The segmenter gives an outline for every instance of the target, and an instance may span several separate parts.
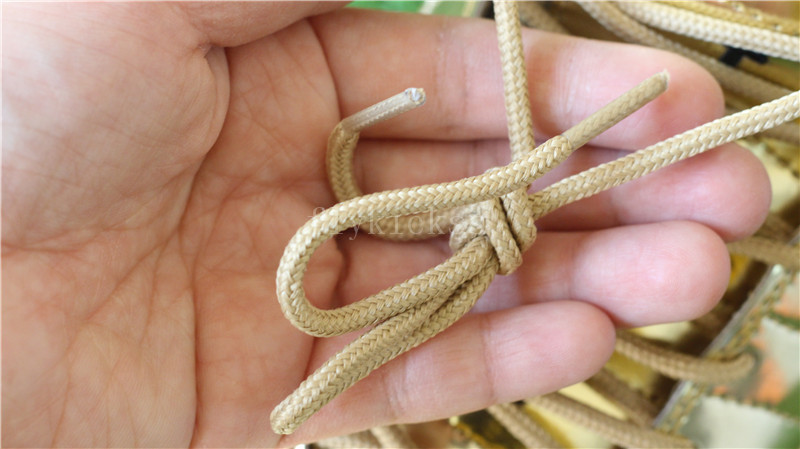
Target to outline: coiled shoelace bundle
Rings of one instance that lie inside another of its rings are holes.
[[[293,325],[313,336],[329,337],[374,326],[327,361],[272,411],[271,421],[274,432],[289,434],[328,402],[375,369],[446,329],[471,309],[496,274],[509,274],[520,265],[523,252],[532,244],[537,232],[533,221],[562,206],[645,175],[653,171],[721,145],[798,118],[800,114],[800,92],[794,92],[760,106],[712,122],[639,151],[565,179],[529,196],[527,192],[531,182],[546,173],[584,144],[646,104],[667,88],[667,74],[656,74],[561,135],[535,148],[517,3],[499,0],[495,5],[512,163],[480,175],[457,181],[363,195],[353,179],[352,158],[360,130],[418,106],[425,102],[422,89],[411,89],[343,120],[330,135],[328,151],[328,170],[334,192],[340,202],[316,216],[299,229],[288,244],[277,272],[277,293],[283,312]],[[452,258],[420,275],[347,306],[326,311],[313,306],[303,290],[303,278],[312,254],[323,243],[336,234],[359,224],[378,237],[410,240],[451,232]],[[489,409],[497,416],[513,416],[513,403]],[[423,235],[409,228],[412,217],[426,225],[421,228],[433,231]],[[383,234],[381,223],[392,220],[392,234]],[[748,361],[735,360],[722,368],[747,366]],[[542,399],[558,408],[563,400]],[[661,444],[675,444],[675,440],[661,440]]]

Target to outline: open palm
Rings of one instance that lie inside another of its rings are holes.
[[[329,405],[289,439],[282,440],[269,429],[269,411],[351,336],[319,340],[300,333],[282,317],[275,295],[274,276],[284,245],[317,208],[334,204],[323,170],[327,134],[342,117],[410,86],[426,88],[427,106],[369,130],[360,144],[356,169],[365,192],[456,179],[508,161],[501,84],[493,26],[489,22],[345,11],[304,18],[336,5],[274,4],[8,4],[3,6],[3,207],[2,212],[3,446],[221,446],[290,444],[387,423],[433,419],[546,392],[591,376],[611,353],[614,325],[631,326],[692,318],[712,306],[725,286],[728,263],[723,241],[750,233],[764,216],[769,190],[764,174],[749,154],[731,145],[552,214],[540,222],[540,236],[517,274],[498,280],[472,313],[436,339],[380,369]],[[601,137],[541,181],[547,183],[714,118],[721,110],[720,90],[706,73],[687,61],[658,51],[525,31],[536,130],[543,135],[557,134],[650,74],[665,68],[673,75],[670,90],[658,100]],[[442,261],[448,253],[441,241],[400,244],[352,233],[326,245],[314,256],[305,289],[321,308],[349,303]]]

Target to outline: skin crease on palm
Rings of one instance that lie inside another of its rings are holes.
[[[285,244],[316,208],[334,204],[323,169],[327,134],[341,118],[411,86],[427,89],[427,105],[365,132],[356,156],[359,181],[365,192],[456,179],[508,161],[498,50],[492,22],[344,10],[333,4],[129,4],[3,4],[2,412],[3,446],[285,446],[388,423],[430,420],[551,391],[591,376],[612,353],[615,328],[690,319],[712,308],[726,286],[729,262],[724,242],[753,233],[766,213],[770,188],[760,163],[732,144],[551,214],[539,222],[539,236],[516,275],[498,278],[470,315],[436,338],[376,371],[323,409],[293,435],[282,439],[270,431],[269,412],[307,375],[354,336],[315,340],[292,327],[279,311],[273,278]],[[602,135],[536,184],[535,188],[718,117],[722,110],[721,90],[709,75],[687,60],[650,49],[523,31],[537,134],[542,137],[557,134],[653,73],[665,69],[671,74],[670,89],[652,104]],[[304,287],[317,306],[333,308],[394,284],[443,260],[449,253],[444,242],[391,243],[351,233],[325,245],[315,255]]]

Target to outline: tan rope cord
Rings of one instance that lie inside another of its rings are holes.
[[[613,443],[626,447],[649,448],[693,448],[693,444],[687,438],[677,435],[672,435],[652,429],[639,426],[633,423],[619,420],[586,405],[558,393],[552,393],[527,400],[532,406],[539,407],[562,416],[578,425],[601,435]]]
[[[796,117],[800,113],[797,94],[771,103],[769,112],[756,108],[705,126],[626,157],[617,163],[604,164],[588,175],[572,177],[530,197],[524,194],[527,186],[569,156],[575,150],[666,90],[667,75],[661,73],[647,80],[558,137],[554,137],[531,151],[533,142],[520,31],[514,3],[498,3],[498,39],[501,50],[510,144],[515,158],[510,164],[458,181],[381,192],[349,198],[313,217],[297,231],[287,246],[276,275],[277,295],[284,314],[296,327],[314,336],[332,336],[374,326],[327,361],[272,411],[271,422],[275,432],[290,433],[324,405],[378,367],[441,332],[469,311],[497,273],[510,274],[521,262],[521,252],[531,244],[536,232],[532,220],[562,205],[642,175],[712,147]],[[445,262],[409,280],[350,305],[325,311],[312,305],[304,293],[303,280],[310,258],[321,244],[343,230],[359,224],[422,213],[433,215],[442,211],[451,211],[457,219],[450,238],[455,254]],[[417,105],[425,98],[421,90],[413,89],[345,120],[333,131],[327,164],[344,188],[335,190],[344,197],[360,193],[352,177],[352,152],[361,129]]]
[[[765,237],[782,241],[785,241],[789,239],[794,231],[793,227],[777,214],[775,213],[769,213],[761,227],[757,232],[757,235],[761,235]]]
[[[572,145],[571,151],[581,146],[654,98],[666,89],[668,78],[666,72],[654,76],[635,87],[625,94],[614,100],[562,134]],[[435,209],[429,210],[424,214],[412,216],[416,219],[416,230],[408,225],[410,216],[390,215],[391,223],[387,224],[381,218],[369,220],[373,223],[378,222],[380,226],[362,226],[367,230],[385,238],[404,240],[426,238],[433,234],[445,233],[451,230],[455,220],[455,212],[452,208],[441,206]],[[351,135],[344,136],[342,127],[337,126],[333,133],[338,137],[329,139],[328,158],[329,175],[338,200],[342,202],[358,197],[348,195],[361,192],[356,185],[353,170],[352,153],[359,135],[354,131],[343,131]],[[387,109],[381,108],[377,110],[401,110],[396,108],[399,95],[388,99],[392,103]],[[428,234],[420,235],[419,229],[434,231]],[[389,118],[391,113],[382,117]],[[334,167],[339,171],[333,172]]]
[[[796,72],[793,74],[791,68],[787,66],[774,64],[761,64],[748,58],[743,58],[736,66],[737,68],[773,83],[791,90],[795,90],[800,89],[800,79],[796,76]],[[724,52],[719,52],[717,58],[721,58]],[[717,44],[708,43],[713,46]]]
[[[584,382],[601,395],[615,404],[626,414],[631,421],[638,425],[643,426],[651,425],[659,411],[657,406],[650,400],[626,383],[618,378],[606,368],[603,368],[591,378]]]
[[[734,242],[728,243],[727,247],[731,253],[744,255],[768,264],[779,264],[790,270],[796,270],[800,269],[800,248],[796,245],[790,245],[767,238],[758,236],[753,236]]]
[[[544,31],[562,34],[569,34],[567,30],[544,9],[539,2],[531,1],[523,1],[519,3],[519,14],[521,20],[526,26]]]
[[[606,2],[580,2],[581,6],[596,20],[615,34],[626,41],[650,46],[677,53],[693,60],[708,70],[720,83],[724,88],[761,103],[786,95],[790,91],[775,84],[725,65],[714,59],[669,40],[631,18],[613,4]]]
[[[494,4],[495,20],[501,59],[505,104],[510,148],[512,155],[512,160],[519,160],[535,146],[533,131],[533,122],[529,98],[526,67],[522,42],[520,22],[518,18],[518,11],[517,2],[507,1],[499,1]]]
[[[702,152],[762,131],[797,118],[800,114],[800,92],[794,92],[784,97],[729,116],[718,119],[613,161],[601,165],[564,179],[530,196],[530,200],[534,205],[534,215],[537,219],[558,208],[645,175],[673,163],[698,154]]]
[[[636,447],[692,447],[691,442],[685,438],[667,434],[648,428],[658,411],[654,404],[609,372],[603,369],[585,383],[616,404],[625,412],[631,422],[622,421],[559,394],[551,394],[527,400],[533,405],[541,407],[558,414],[606,438],[613,443]],[[619,332],[616,347],[617,352],[670,377],[698,382],[717,383],[726,383],[746,376],[754,365],[754,358],[746,353],[729,360],[717,360],[694,357],[659,346],[643,338],[627,332]]]
[[[759,135],[765,137],[782,141],[793,145],[800,146],[800,124],[796,121],[792,121],[766,129],[760,132]],[[741,109],[726,107],[726,114],[730,115],[741,111]]]
[[[666,89],[668,78],[665,72],[652,77],[602,108],[562,134],[572,143],[572,148],[577,148],[590,140],[596,135],[608,129],[624,117],[646,104]],[[451,231],[455,220],[455,210],[442,207],[423,214],[410,216],[390,216],[388,225],[383,219],[371,220],[381,224],[377,226],[362,226],[371,232],[385,238],[404,240],[424,238]],[[347,197],[354,192],[361,192],[356,185],[353,172],[352,155],[355,146],[350,143],[357,140],[359,134],[355,133],[343,139],[342,127],[338,126],[334,131],[336,138],[331,138],[328,151],[329,173],[338,200],[342,202],[356,197]],[[415,227],[408,225],[411,217],[416,219]],[[420,236],[419,229],[433,231]],[[339,172],[330,171],[334,166]],[[394,103],[397,96],[390,99]]]
[[[731,313],[729,309],[719,304],[709,312],[691,321],[692,326],[696,332],[710,341],[714,339],[724,327],[727,323]]]
[[[741,59],[735,64],[735,68],[764,79],[768,81],[791,90],[795,90],[800,89],[800,79],[798,79],[796,71],[792,70],[790,66],[766,63],[760,63],[752,59],[746,57]],[[664,30],[659,31],[664,37],[684,46],[706,55],[716,60],[720,60],[730,48],[714,42],[700,40],[668,31]]]
[[[615,161],[597,167],[564,180],[530,196],[530,200],[536,204],[534,217],[539,218],[557,208],[636,178],[664,166],[734,140],[770,129],[798,117],[799,94],[791,93],[784,98],[716,120]],[[596,120],[615,116],[611,111],[630,107],[630,105],[615,101],[577,126],[564,133],[570,141],[582,144],[589,140],[586,130],[609,126],[607,123],[600,125]],[[446,224],[438,222],[431,223],[427,222],[422,226],[426,229],[437,228],[446,232],[451,228]],[[352,167],[346,172],[338,173],[338,177],[352,179]],[[550,201],[553,196],[561,199],[555,202]],[[427,214],[423,217],[437,216],[434,214]],[[650,167],[645,172],[641,171],[645,167]],[[644,96],[637,101],[647,100]]]
[[[699,383],[722,384],[745,377],[754,366],[755,361],[752,355],[748,353],[742,353],[730,359],[718,359],[694,357],[656,344],[644,338],[628,332],[620,331],[617,335],[617,339],[615,348],[617,352],[634,361],[647,366],[664,375],[677,379],[687,380]]]
[[[400,449],[415,449],[417,446],[411,439],[404,427],[398,426],[381,426],[372,428],[371,431],[375,438],[383,448]]]
[[[288,397],[273,410],[271,417],[272,428],[278,433],[291,433],[303,422],[328,402],[381,365],[432,337],[451,325],[467,312],[487,288],[498,268],[496,259],[492,258],[489,265],[476,276],[465,283],[450,297],[444,296],[428,302],[419,307],[393,317],[375,327],[344,348],[310,376]]]
[[[733,9],[710,4],[704,1],[669,0],[660,2],[668,5],[688,10],[711,17],[752,27],[768,29],[796,36],[800,35],[800,23],[793,20],[769,14],[756,8],[750,8],[739,2],[725,2],[733,7]]]
[[[459,214],[460,223],[457,224],[451,237],[451,246],[455,251],[466,245],[482,227],[486,230],[500,262],[500,274],[510,274],[522,263],[522,253],[532,245],[536,235],[536,229],[529,205],[527,193],[529,183],[499,198],[465,208]],[[504,90],[504,96],[509,142],[512,161],[519,161],[535,147],[535,142],[525,60],[517,2],[507,1],[499,1],[494,3],[495,20],[501,59],[501,68]]]
[[[334,129],[329,137],[326,164],[331,187],[337,200],[341,202],[364,195],[356,182],[353,172],[353,159],[360,131],[381,121],[387,120],[424,104],[425,96],[423,89],[409,88],[403,92],[357,113],[341,121]],[[445,210],[428,216],[408,215],[367,222],[362,224],[363,229],[372,234],[395,240],[411,240],[424,239],[447,232],[451,229],[452,211]]]
[[[493,416],[498,422],[504,426],[509,433],[527,448],[561,448],[562,446],[552,438],[553,437],[518,406],[512,403],[494,405],[488,408],[487,412]]]
[[[494,171],[458,181],[370,194],[340,203],[315,216],[300,229],[291,240],[282,258],[277,274],[279,299],[286,315],[297,327],[314,335],[333,335],[354,330],[387,318],[416,304],[398,306],[388,313],[379,309],[391,307],[390,303],[401,301],[393,294],[380,301],[370,299],[381,296],[381,292],[356,304],[329,311],[324,311],[316,308],[309,303],[302,289],[303,276],[311,255],[322,243],[337,233],[362,222],[383,218],[440,209],[447,209],[498,197],[527,184],[541,175],[566,157],[571,151],[568,141],[563,137],[559,136],[548,141],[525,158]],[[379,314],[377,318],[362,318],[364,314],[370,315]],[[465,248],[481,247],[479,241]],[[459,252],[453,257],[457,259],[465,257]],[[366,309],[365,313],[358,313],[358,309]],[[478,250],[478,255],[486,252]],[[364,303],[373,303],[365,307]],[[468,267],[474,264],[463,264]]]
[[[617,2],[618,7],[634,18],[644,23],[657,28],[699,39],[748,50],[795,61],[800,61],[800,37],[785,34],[765,29],[757,28],[710,17],[673,7],[653,2]]]

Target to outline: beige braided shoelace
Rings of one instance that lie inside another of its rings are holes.
[[[741,91],[769,102],[714,121],[608,163],[567,178],[533,194],[526,193],[532,181],[542,176],[587,142],[646,104],[667,88],[667,73],[654,75],[564,133],[535,146],[517,2],[495,2],[495,13],[501,57],[505,102],[512,162],[479,175],[457,181],[368,194],[363,194],[354,181],[352,161],[360,130],[414,108],[424,103],[424,91],[413,88],[344,119],[334,129],[329,140],[327,165],[332,186],[339,203],[312,218],[296,232],[286,248],[277,272],[277,294],[284,314],[295,327],[313,336],[328,337],[371,328],[321,366],[271,412],[273,431],[288,435],[328,402],[377,368],[438,334],[467,313],[488,287],[496,274],[510,274],[521,264],[523,252],[532,245],[536,235],[534,221],[560,207],[637,178],[720,145],[776,127],[800,116],[800,94],[772,84],[753,84]],[[311,256],[322,243],[356,224],[378,237],[404,240],[419,239],[449,232],[453,256],[436,267],[348,306],[330,310],[317,309],[306,296],[302,283]],[[618,336],[617,351],[674,377],[704,380],[741,375],[753,365],[748,355],[719,361],[691,358],[657,346],[623,331]],[[589,424],[595,423],[623,444],[647,447],[685,447],[685,439],[642,428],[631,422],[612,423],[557,393],[530,400],[541,406]],[[489,411],[526,445],[556,447],[553,441],[514,404],[492,406]],[[593,381],[603,392],[625,407],[650,417],[646,401],[627,392],[610,373],[601,372]],[[388,427],[352,436],[368,446],[383,439],[404,448],[411,444],[405,437]],[[589,2],[582,6],[598,17],[606,18],[610,29],[621,22],[616,6]],[[553,28],[561,27],[534,5],[526,4],[521,17]],[[749,251],[771,257],[783,250],[742,242]],[[772,45],[778,51],[792,53],[781,41]],[[330,439],[325,446],[338,446]]]

